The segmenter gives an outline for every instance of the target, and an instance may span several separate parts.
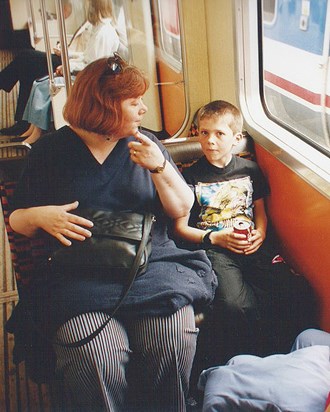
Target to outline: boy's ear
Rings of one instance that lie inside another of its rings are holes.
[[[242,140],[243,136],[244,135],[240,132],[239,132],[235,135],[235,139],[234,144],[235,146]]]

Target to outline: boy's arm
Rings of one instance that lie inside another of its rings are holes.
[[[203,248],[207,249],[211,247],[215,247],[224,248],[230,250],[235,253],[243,254],[247,246],[250,245],[250,242],[246,240],[244,235],[234,233],[232,228],[228,229],[224,229],[220,231],[212,231],[209,235],[207,244],[203,243],[204,236],[210,232],[208,231],[192,227],[188,224],[190,215],[186,215],[186,216],[175,219],[174,218],[173,227],[175,235],[189,242],[202,245]]]
[[[253,202],[254,208],[254,215],[255,229],[252,230],[252,234],[250,238],[251,245],[245,250],[245,254],[251,254],[258,250],[262,244],[266,237],[267,225],[267,217],[265,207],[264,199],[260,198]]]
[[[266,237],[267,219],[263,197],[254,202],[254,213],[255,229],[252,230],[252,234],[249,241],[245,240],[243,235],[234,233],[232,229],[224,229],[220,231],[212,232],[210,236],[209,235],[210,242],[213,246],[227,249],[235,253],[244,254],[251,254],[258,250]],[[207,232],[203,230],[189,226],[189,221],[190,215],[186,215],[176,219],[174,219],[173,226],[175,235],[189,242],[197,244],[202,244],[203,238]]]
[[[173,226],[175,235],[189,242],[197,244],[201,244],[202,243],[203,237],[207,232],[203,230],[189,226],[189,220],[190,216],[189,214],[182,217],[175,219],[174,220]]]
[[[266,212],[265,207],[265,203],[263,198],[260,198],[254,202],[254,216],[255,228],[259,231],[261,235],[263,240],[264,240],[266,236],[267,226],[267,221],[268,221]]]

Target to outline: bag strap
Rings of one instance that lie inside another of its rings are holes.
[[[57,341],[52,341],[52,343],[62,347],[75,348],[80,347],[88,343],[98,335],[107,325],[114,316],[117,311],[128,294],[131,288],[136,277],[145,248],[147,244],[148,239],[152,226],[154,219],[154,215],[151,213],[146,213],[144,220],[143,232],[140,244],[135,258],[132,266],[129,273],[127,283],[125,288],[116,306],[113,310],[108,319],[102,324],[93,332],[89,335],[82,339],[78,341],[70,343],[64,343]]]

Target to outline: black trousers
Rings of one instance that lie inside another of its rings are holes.
[[[35,80],[48,74],[48,70],[46,54],[45,52],[39,51],[32,49],[27,49],[21,51],[7,67],[0,72],[0,89],[10,92],[17,82],[20,83],[15,119],[17,121],[21,120],[24,112],[25,107],[29,97],[33,82]],[[57,66],[61,64],[61,58],[52,53],[52,62],[54,71]]]
[[[278,253],[273,248],[271,244],[265,241],[258,251],[248,256],[236,254],[224,249],[211,249],[207,251],[208,256],[217,275],[219,284],[214,301],[205,326],[206,331],[200,331],[200,337],[204,335],[206,347],[214,358],[211,362],[224,363],[237,354],[247,353],[262,356],[280,352],[285,353],[289,351],[295,337],[301,331],[315,325],[317,307],[312,288],[304,277],[295,275],[290,271],[290,267],[284,263],[272,263],[272,259]]]

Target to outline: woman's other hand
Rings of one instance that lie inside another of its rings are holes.
[[[93,227],[93,223],[89,220],[71,213],[71,211],[77,209],[79,202],[75,200],[75,202],[68,204],[56,206],[54,205],[33,207],[25,209],[17,209],[10,215],[9,220],[12,229],[17,232],[28,237],[33,237],[41,229],[58,239],[64,246],[71,246],[71,239],[82,241],[91,236],[93,234],[87,229]]]
[[[89,228],[93,227],[93,223],[89,220],[71,213],[70,212],[78,207],[79,203],[77,201],[72,203],[58,206],[45,206],[39,207],[40,222],[39,227],[59,240],[63,245],[68,246],[72,245],[71,239],[82,241],[92,236],[92,233],[85,227]]]

